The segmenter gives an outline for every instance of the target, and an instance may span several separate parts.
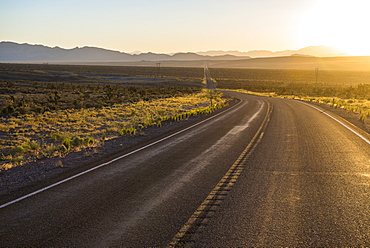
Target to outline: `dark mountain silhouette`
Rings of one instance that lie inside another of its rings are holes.
[[[47,46],[39,45],[19,44],[11,42],[0,42],[0,61],[89,61],[93,60],[106,61],[126,61],[130,60],[134,56],[116,51],[107,50],[101,48],[89,47],[66,49],[55,47],[52,48]]]
[[[0,42],[0,61],[7,62],[25,61],[30,62],[34,61],[53,62],[63,61],[64,62],[123,62],[128,61],[132,62],[139,61],[190,61],[205,60],[209,61],[218,60],[233,60],[263,57],[274,57],[289,56],[297,54],[324,57],[340,56],[347,55],[342,52],[330,47],[324,46],[312,46],[296,50],[289,50],[273,52],[266,50],[255,50],[247,52],[231,51],[224,51],[220,50],[194,53],[177,53],[172,55],[151,53],[132,54],[95,47],[87,47],[68,49],[57,47],[49,47],[42,45],[19,44],[12,42]]]
[[[177,53],[173,55],[151,53],[131,54],[94,47],[86,47],[69,49],[65,49],[57,47],[49,47],[42,45],[19,44],[12,42],[0,42],[0,61],[6,62],[7,61],[45,61],[54,62],[61,61],[74,62],[78,61],[82,62],[95,61],[105,62],[124,61],[157,61],[178,60],[182,61],[195,60],[222,60],[245,59],[250,58],[247,56],[240,57],[231,55],[213,56],[201,55],[194,53]]]

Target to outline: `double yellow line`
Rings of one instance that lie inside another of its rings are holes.
[[[234,185],[242,172],[245,166],[245,162],[250,156],[253,152],[264,135],[264,131],[270,119],[270,116],[272,112],[272,104],[266,101],[268,107],[266,114],[262,123],[252,139],[244,150],[223,177],[191,216],[188,220],[179,231],[173,238],[171,242],[166,246],[170,248],[175,247],[180,247],[184,246],[202,223],[211,213],[214,213],[215,209],[219,206],[221,202]]]

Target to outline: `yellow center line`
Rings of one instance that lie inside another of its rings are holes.
[[[272,107],[270,103],[267,102],[268,108],[264,119],[262,123],[254,136],[245,149],[236,160],[223,177],[197,209],[183,226],[173,238],[171,242],[166,247],[182,247],[201,224],[206,217],[209,212],[214,211],[213,208],[219,206],[217,201],[224,199],[224,198],[236,182],[244,168],[243,162],[251,155],[255,148],[262,138],[264,133],[262,130],[265,128],[269,120],[269,117],[272,111]]]

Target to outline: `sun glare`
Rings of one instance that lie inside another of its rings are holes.
[[[370,23],[370,16],[368,12],[370,8],[370,1],[366,0],[354,0],[350,1],[334,0],[325,0],[321,1],[318,1],[316,5],[305,13],[302,17],[302,24],[300,28],[300,41],[306,45],[325,45],[334,47],[343,51],[351,55],[370,55],[370,32],[367,30]]]

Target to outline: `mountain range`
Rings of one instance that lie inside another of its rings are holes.
[[[289,50],[274,52],[266,50],[255,50],[247,52],[231,51],[211,51],[191,53],[186,53],[164,54],[148,53],[132,54],[95,47],[87,47],[68,49],[57,47],[50,47],[41,45],[22,44],[4,41],[0,43],[0,62],[76,62],[126,62],[149,61],[198,61],[202,60],[207,61],[222,61],[248,59],[260,57],[297,56],[311,56],[322,57],[343,56],[348,55],[331,47],[323,46],[314,46],[308,47],[298,50]]]
[[[322,46],[311,46],[307,47],[297,50],[290,50],[278,51],[274,52],[267,50],[254,50],[246,52],[232,51],[216,51],[198,52],[196,53],[202,55],[217,56],[227,54],[237,56],[247,56],[252,58],[265,57],[277,57],[282,56],[303,55],[319,57],[329,57],[344,56],[349,55],[337,49],[330,47],[320,45]]]

